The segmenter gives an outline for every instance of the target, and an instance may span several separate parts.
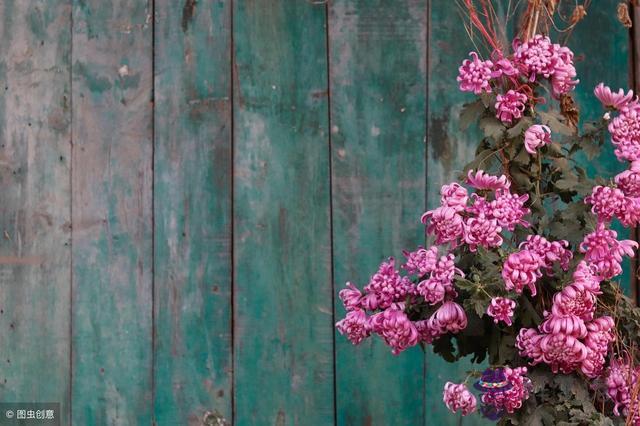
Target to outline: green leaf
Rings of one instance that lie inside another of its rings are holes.
[[[492,93],[481,93],[480,95],[480,99],[483,104],[486,108],[490,108],[491,106],[495,105],[496,101],[496,95]]]
[[[460,115],[459,123],[461,131],[466,131],[472,123],[478,121],[481,116],[486,110],[485,106],[481,100],[477,100],[477,101],[463,105]]]
[[[479,125],[485,136],[490,137],[497,141],[501,139],[507,128],[495,117],[490,116],[480,119]]]
[[[575,129],[569,126],[562,122],[563,118],[558,111],[553,111],[545,112],[541,111],[537,111],[543,124],[548,125],[553,132],[568,136],[575,134]]]
[[[533,120],[529,117],[522,117],[516,125],[507,130],[507,134],[510,139],[514,137],[519,136],[525,131],[533,124]]]
[[[487,170],[491,168],[490,166],[495,157],[495,149],[485,149],[476,154],[475,159],[465,165],[463,174],[462,179],[466,178],[466,175],[469,170],[476,170],[480,168]]]
[[[458,359],[455,355],[455,349],[452,342],[452,335],[445,335],[437,339],[433,344],[433,349],[434,353],[438,354],[446,361],[452,363]]]
[[[573,177],[570,175],[569,177],[561,179],[555,182],[556,189],[557,188],[561,190],[574,190],[577,184],[579,183],[577,178]]]

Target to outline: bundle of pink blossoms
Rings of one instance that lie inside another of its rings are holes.
[[[526,41],[514,40],[511,54],[495,50],[487,60],[475,51],[460,65],[458,79],[460,90],[484,97],[474,104],[485,133],[476,157],[459,180],[440,187],[440,204],[422,215],[426,238],[434,244],[403,252],[405,260],[398,268],[393,258],[383,262],[361,291],[351,282],[339,294],[347,314],[335,327],[356,346],[371,336],[379,336],[396,355],[417,345],[433,345],[433,351],[451,362],[469,356],[480,364],[487,356],[492,367],[471,373],[462,383],[446,382],[442,399],[450,411],[468,415],[479,410],[484,417],[504,421],[528,418],[540,407],[551,407],[549,415],[562,422],[579,417],[584,424],[601,422],[603,418],[625,416],[628,423],[640,426],[640,369],[634,348],[640,344],[640,312],[611,280],[623,274],[625,258],[632,258],[639,244],[621,237],[611,226],[635,227],[640,224],[640,101],[621,89],[615,92],[601,83],[593,92],[607,110],[602,120],[592,126],[597,130],[608,128],[615,155],[629,167],[610,181],[593,182],[573,156],[600,133],[593,131],[581,135],[571,130],[572,118],[551,109],[538,113],[535,106],[543,102],[544,85],[549,86],[552,98],[567,98],[577,83],[572,51],[539,34]],[[578,387],[588,398],[570,398],[561,393]],[[480,391],[479,402],[466,383],[473,377],[479,378],[473,387]],[[558,145],[560,137],[567,148]]]
[[[505,92],[497,94],[495,107],[497,117],[504,123],[510,123],[522,117],[528,104],[535,105],[538,100],[528,86],[520,83],[520,79],[530,82],[545,80],[550,82],[553,94],[556,98],[568,93],[577,85],[576,72],[573,62],[573,53],[566,47],[555,44],[546,36],[537,35],[530,40],[525,42],[516,39],[513,44],[513,54],[508,58],[501,52],[495,50],[492,56],[494,60],[482,60],[476,52],[470,52],[471,59],[464,60],[459,69],[457,80],[461,91],[472,92],[477,95],[484,93],[491,93],[498,89],[506,87]]]

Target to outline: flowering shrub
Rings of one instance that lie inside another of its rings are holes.
[[[480,97],[461,111],[461,128],[476,121],[484,134],[476,155],[458,182],[447,183],[440,189],[440,205],[420,217],[432,245],[403,252],[404,259],[397,263],[392,257],[383,262],[362,291],[350,282],[339,294],[347,313],[335,326],[355,345],[372,336],[381,337],[395,355],[415,345],[433,345],[433,351],[452,363],[466,356],[478,364],[488,360],[490,367],[444,383],[443,402],[453,412],[469,415],[474,412],[506,424],[518,424],[523,420],[549,424],[610,424],[614,421],[640,425],[640,366],[636,349],[640,334],[640,312],[612,280],[623,272],[623,259],[633,257],[638,243],[620,238],[611,227],[614,222],[633,228],[640,222],[640,102],[631,91],[613,90],[601,83],[593,91],[605,109],[603,118],[578,130],[570,93],[578,83],[571,50],[537,34],[526,41],[514,40],[511,52],[496,50],[485,60],[475,51],[461,63],[457,79],[460,90]],[[575,159],[580,152],[592,160],[605,144],[607,129],[616,157],[629,167],[611,179],[589,177]]]

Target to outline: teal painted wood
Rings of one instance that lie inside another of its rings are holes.
[[[630,87],[630,63],[631,59],[629,30],[621,25],[616,16],[616,7],[621,2],[614,0],[603,0],[589,8],[588,14],[576,27],[569,41],[569,45],[577,57],[576,68],[580,82],[575,91],[575,98],[581,110],[581,121],[598,120],[604,112],[601,104],[593,94],[593,90],[598,83],[603,82],[616,90]],[[589,162],[585,157],[582,162],[591,176],[611,177],[627,168],[627,163],[621,163],[615,158],[609,135],[600,156]],[[625,291],[630,292],[631,269],[629,260],[624,260],[624,274],[618,279]],[[619,234],[619,238],[629,238],[631,233],[616,222],[613,227]]]
[[[110,2],[98,0],[78,0],[73,2],[73,156],[72,169],[73,211],[72,366],[72,422],[79,425],[110,424],[152,424],[152,91],[152,3],[139,0],[121,0]]]
[[[67,1],[49,0],[22,0],[0,2],[0,166],[0,192],[2,196],[0,211],[0,286],[0,337],[3,343],[0,350],[0,401],[48,401],[61,403],[60,419],[63,425],[69,422],[69,341],[70,246],[70,108],[70,9]]]
[[[234,342],[235,424],[240,425],[319,425],[332,424],[334,417],[333,390],[333,334],[331,273],[327,70],[325,5],[308,1],[282,2],[266,2],[258,0],[235,0],[233,14],[235,53],[234,80]]]
[[[335,297],[348,279],[363,287],[385,257],[392,256],[402,259],[401,248],[415,248],[424,240],[424,231],[419,219],[424,210],[425,199],[426,75],[426,0],[376,1],[355,1],[337,0],[330,3],[329,14],[331,100]],[[417,347],[395,357],[379,339],[371,339],[356,347],[352,346],[345,337],[336,333],[336,379],[337,423],[341,425],[411,425],[421,423],[424,416],[424,353]],[[338,301],[336,305],[336,319],[344,317],[344,310]]]
[[[231,296],[231,133],[230,1],[211,0],[194,2],[178,2],[171,0],[156,0],[155,49],[155,111],[154,221],[155,337],[155,419],[158,425],[200,425],[205,412],[216,412],[232,421]]]

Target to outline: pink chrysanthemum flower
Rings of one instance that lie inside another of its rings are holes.
[[[478,170],[475,174],[470,170],[467,176],[467,183],[474,188],[478,190],[489,190],[494,191],[500,189],[505,190],[509,190],[511,183],[505,175],[497,176],[490,175],[482,170]]]
[[[419,334],[419,340],[427,344],[431,344],[434,340],[441,336],[442,334],[438,328],[435,328],[433,322],[428,320],[415,321],[414,324]]]
[[[614,152],[619,160],[635,161],[640,160],[640,105],[635,102],[632,102],[620,110],[620,114],[613,119],[609,124],[608,129],[612,137],[612,143],[616,148]]]
[[[491,219],[481,216],[480,217],[470,218],[465,221],[463,236],[465,243],[468,244],[469,248],[472,252],[476,251],[478,246],[486,248],[497,247],[501,246],[503,242],[503,239],[500,234],[502,230],[495,219]]]
[[[490,80],[491,80],[493,63],[489,60],[484,61],[479,59],[477,52],[470,52],[471,59],[465,59],[459,69],[459,75],[457,79],[461,91],[472,92],[477,95],[478,95],[484,92],[489,93],[491,92]]]
[[[420,282],[416,288],[417,293],[421,295],[428,303],[433,304],[440,303],[447,297],[453,297],[457,294],[453,285],[453,281],[456,275],[464,277],[464,273],[460,269],[455,266],[453,253],[439,258],[429,278]]]
[[[497,324],[499,321],[503,321],[506,325],[511,326],[512,324],[512,318],[514,314],[514,310],[516,306],[516,302],[510,299],[501,297],[492,298],[490,304],[487,309],[487,314],[495,320],[493,321]]]
[[[583,260],[578,263],[578,264],[573,274],[573,283],[578,285],[596,295],[601,294],[600,287],[601,278],[597,274],[597,269]]]
[[[542,361],[550,366],[553,373],[561,372],[565,374],[570,373],[580,366],[582,362],[587,357],[587,349],[583,343],[575,337],[562,334],[547,334],[540,339],[538,344],[542,353]]]
[[[621,261],[624,255],[634,257],[634,251],[638,246],[637,242],[630,240],[617,240],[617,233],[610,229],[605,228],[604,223],[600,222],[595,231],[586,236],[580,246],[580,251],[585,254],[585,260],[593,266],[601,278],[607,280],[622,273]]]
[[[531,358],[534,364],[542,362],[542,352],[540,346],[540,341],[544,335],[540,333],[535,329],[531,328],[521,328],[516,339],[516,347],[519,351],[519,354],[524,357]]]
[[[447,332],[457,333],[466,328],[467,324],[467,317],[463,308],[458,304],[452,301],[446,301],[433,313],[429,320],[433,328],[443,334]]]
[[[528,235],[526,241],[521,243],[519,247],[522,250],[529,250],[535,252],[540,258],[542,262],[542,268],[544,268],[549,276],[553,276],[553,264],[557,262],[565,272],[569,269],[569,263],[573,256],[572,252],[566,248],[569,244],[568,241],[564,240],[550,242],[545,238],[539,235]]]
[[[511,368],[505,365],[504,370],[505,378],[511,386],[508,390],[500,392],[487,392],[482,395],[481,399],[484,404],[493,406],[500,411],[504,410],[508,413],[512,413],[521,408],[524,401],[528,399],[531,386],[531,381],[526,377],[527,369],[526,367]]]
[[[492,78],[498,78],[503,76],[512,77],[519,75],[519,71],[509,59],[505,58],[500,50],[493,50],[491,57],[494,67],[492,74]]]
[[[614,323],[613,318],[606,316],[605,316],[596,319],[587,325],[588,333],[584,341],[585,345],[589,351],[586,358],[582,363],[581,370],[587,377],[594,378],[600,376],[604,369],[605,359],[612,342],[615,340],[615,334],[613,333]]]
[[[383,338],[386,344],[392,348],[392,354],[397,355],[404,350],[417,344],[419,337],[418,332],[414,324],[406,315],[403,310],[403,305],[399,304],[394,304],[385,310],[372,316],[370,319],[372,330]]]
[[[533,297],[537,294],[536,283],[537,279],[542,275],[540,271],[542,260],[535,252],[528,250],[521,250],[510,255],[505,262],[503,266],[502,275],[507,290],[513,290],[518,294],[522,293],[524,288],[528,287]]]
[[[604,370],[604,366],[606,361],[605,354],[593,350],[587,346],[587,356],[582,362],[580,366],[580,371],[586,376],[593,379],[601,376]]]
[[[403,301],[408,294],[412,293],[413,287],[410,280],[406,277],[402,277],[395,268],[395,260],[389,257],[389,260],[380,264],[378,271],[372,276],[368,284],[364,288],[365,292],[376,297],[365,297],[362,301],[362,305],[368,309],[374,309],[378,308],[385,309],[395,302]]]
[[[616,186],[628,197],[640,197],[640,172],[632,170],[627,170],[615,176],[615,180]]]
[[[601,186],[595,186],[592,191],[591,195],[585,197],[585,203],[592,205],[591,211],[596,215],[600,221],[608,222],[612,220],[613,217],[619,214],[624,207],[626,202],[624,193],[620,190],[616,188]]]
[[[403,254],[406,258],[406,262],[401,266],[407,273],[419,276],[423,276],[428,274],[434,270],[438,261],[438,246],[432,246],[427,249],[420,246],[418,249],[412,252],[403,251]]]
[[[433,305],[442,302],[445,298],[448,289],[452,287],[452,283],[450,282],[439,280],[433,277],[427,279],[422,281],[417,285],[416,289],[417,293],[423,297],[427,303]]]
[[[357,308],[346,313],[346,317],[336,323],[336,328],[342,335],[346,335],[349,340],[355,345],[359,344],[371,334],[371,326],[368,318],[362,309]]]
[[[451,254],[440,257],[431,275],[435,278],[444,281],[453,281],[456,275],[464,277],[464,273],[460,269],[456,267],[454,262],[455,256]]]
[[[466,189],[457,183],[452,183],[448,185],[443,185],[440,191],[441,197],[441,205],[446,207],[450,207],[458,211],[466,210],[465,209],[468,199],[468,194]]]
[[[622,206],[618,212],[617,216],[623,226],[628,227],[635,227],[640,221],[640,198],[634,197],[625,197],[625,202]]]
[[[538,74],[548,79],[554,73],[556,64],[559,59],[556,49],[549,38],[538,34],[526,42],[514,41],[514,60],[531,82],[536,80]]]
[[[480,217],[492,217],[493,215],[490,203],[486,198],[480,196],[476,193],[471,193],[471,202],[465,211],[473,216]]]
[[[504,123],[511,124],[514,119],[518,119],[522,117],[526,106],[527,96],[514,90],[509,90],[505,95],[497,94],[497,101],[495,105],[496,111],[496,117]]]
[[[360,290],[355,287],[355,285],[350,282],[346,282],[346,288],[341,290],[339,293],[339,298],[341,299],[346,310],[352,310],[360,307],[360,303],[362,298],[362,294]]]
[[[573,52],[567,47],[554,44],[554,48],[556,49],[557,59],[554,68],[553,74],[551,78],[552,90],[553,97],[559,98],[563,94],[570,92],[580,81],[575,79],[577,74],[573,62]]]
[[[620,109],[628,105],[633,99],[634,92],[630,90],[625,94],[623,89],[621,87],[617,92],[613,92],[608,86],[606,86],[601,82],[595,87],[594,92],[595,96],[599,99],[603,106],[609,108]]]
[[[427,233],[436,237],[436,244],[442,244],[451,243],[451,247],[454,248],[458,245],[458,240],[463,234],[463,218],[454,208],[448,207],[441,207],[424,213],[421,219],[422,223],[427,225]]]
[[[535,155],[538,149],[542,147],[551,143],[551,131],[548,126],[536,124],[529,127],[525,132],[524,139],[524,143],[526,151],[530,154]]]
[[[549,335],[561,335],[570,336],[581,339],[587,336],[587,329],[584,321],[575,315],[568,315],[558,316],[550,314],[539,327],[540,331]]]
[[[443,396],[443,401],[449,410],[454,413],[461,411],[462,415],[465,416],[477,410],[477,401],[475,397],[467,388],[465,384],[455,384],[451,382],[447,382],[444,387]]]
[[[611,360],[610,365],[606,372],[605,383],[607,387],[607,394],[615,404],[613,411],[615,415],[619,416],[628,414],[628,410],[635,392],[634,392],[638,385],[639,371],[638,367],[632,366],[627,359],[619,358]]]
[[[559,292],[555,294],[553,298],[552,315],[558,317],[574,315],[585,321],[591,321],[595,312],[596,302],[596,298],[595,294],[585,287],[579,281],[568,285]]]
[[[496,198],[490,204],[490,210],[493,216],[501,227],[513,231],[518,224],[528,228],[530,224],[522,218],[529,214],[530,210],[524,206],[529,197],[528,194],[520,195],[514,194],[504,190],[498,190],[496,193]]]

